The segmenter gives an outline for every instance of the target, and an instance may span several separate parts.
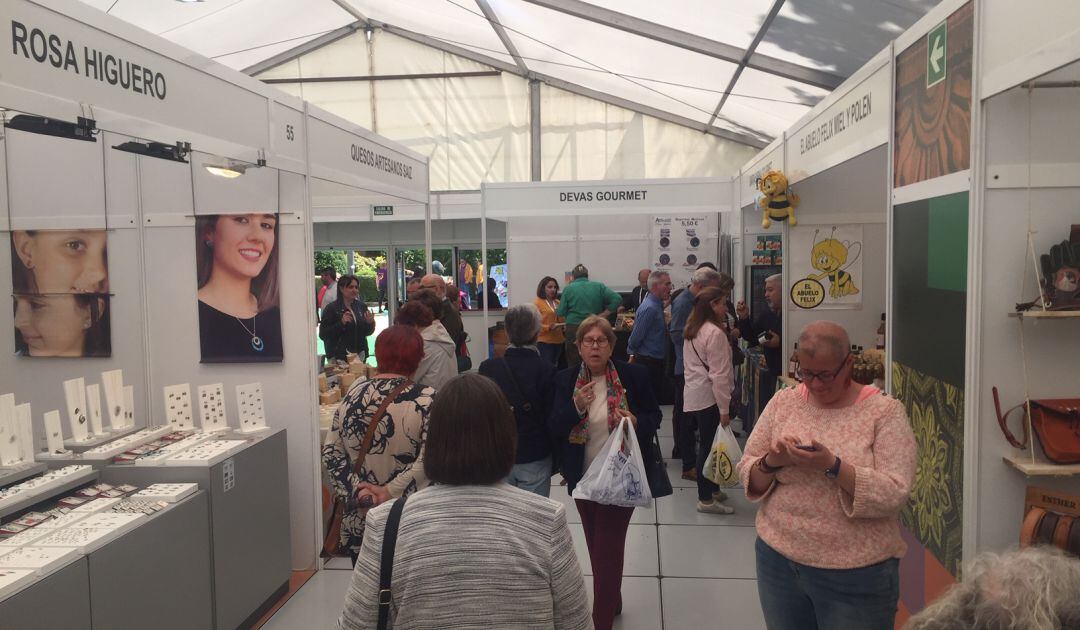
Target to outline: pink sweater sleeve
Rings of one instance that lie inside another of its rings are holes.
[[[706,341],[706,360],[709,366],[709,377],[715,399],[721,415],[729,414],[731,395],[734,385],[734,378],[731,355],[731,347],[723,330],[717,327],[709,327],[709,336]]]
[[[775,395],[756,421],[748,439],[742,456],[736,467],[742,486],[745,490],[746,498],[752,502],[760,502],[769,495],[775,486],[775,478],[765,492],[760,494],[754,493],[750,490],[750,477],[753,467],[757,465],[758,461],[768,453],[772,445],[774,421],[774,415],[772,411],[775,407],[776,398],[785,395],[788,390],[783,390]]]
[[[841,504],[846,515],[851,518],[878,518],[894,516],[907,500],[914,481],[917,449],[913,432],[901,403],[893,400],[890,412],[882,417],[878,424],[873,445],[874,467],[855,466],[855,496],[839,490]]]

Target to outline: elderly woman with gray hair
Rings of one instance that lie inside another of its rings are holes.
[[[479,367],[479,373],[495,381],[511,404],[516,421],[518,441],[515,462],[506,481],[511,485],[545,497],[549,496],[553,464],[552,459],[552,445],[547,428],[547,419],[551,408],[553,379],[556,372],[555,366],[541,357],[536,344],[541,327],[541,314],[534,304],[512,306],[505,315],[505,325],[510,344],[503,357],[486,359]]]
[[[820,321],[806,325],[799,338],[800,386],[778,392],[766,407],[748,441],[737,469],[748,499],[761,504],[756,519],[756,569],[760,601],[768,630],[893,630],[898,601],[899,561],[906,549],[899,530],[898,513],[907,500],[915,475],[916,447],[911,425],[902,404],[871,386],[862,386],[851,380],[852,362],[847,331],[835,323]]]
[[[990,553],[982,554],[964,571],[963,580],[909,621],[904,630],[1066,630],[1080,627],[1080,560],[1053,546],[1035,546],[1000,554]]]

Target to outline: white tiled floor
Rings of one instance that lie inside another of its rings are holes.
[[[740,488],[729,489],[729,503],[737,512],[729,516],[697,514],[695,484],[681,479],[680,462],[669,461],[668,470],[675,493],[654,502],[654,508],[636,510],[628,533],[623,586],[624,613],[615,622],[616,630],[695,630],[701,628],[756,630],[765,628],[758,600],[754,568],[755,506],[746,501]],[[349,581],[349,561],[336,560],[318,573],[263,627],[269,630],[300,630],[334,627]],[[565,504],[571,533],[591,598],[591,569],[577,509],[556,476],[553,480],[552,498]],[[666,407],[660,434],[665,457],[671,454],[670,407]]]

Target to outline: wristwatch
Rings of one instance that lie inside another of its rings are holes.
[[[830,468],[825,471],[825,476],[830,479],[835,479],[838,477],[842,464],[840,456],[836,456],[835,462]]]

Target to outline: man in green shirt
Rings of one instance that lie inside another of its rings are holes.
[[[616,311],[622,300],[620,295],[602,283],[588,280],[588,269],[580,263],[572,271],[573,281],[564,288],[556,314],[566,319],[565,342],[568,365],[573,366],[580,362],[580,355],[575,342],[577,329],[582,321],[593,314],[605,318]]]

